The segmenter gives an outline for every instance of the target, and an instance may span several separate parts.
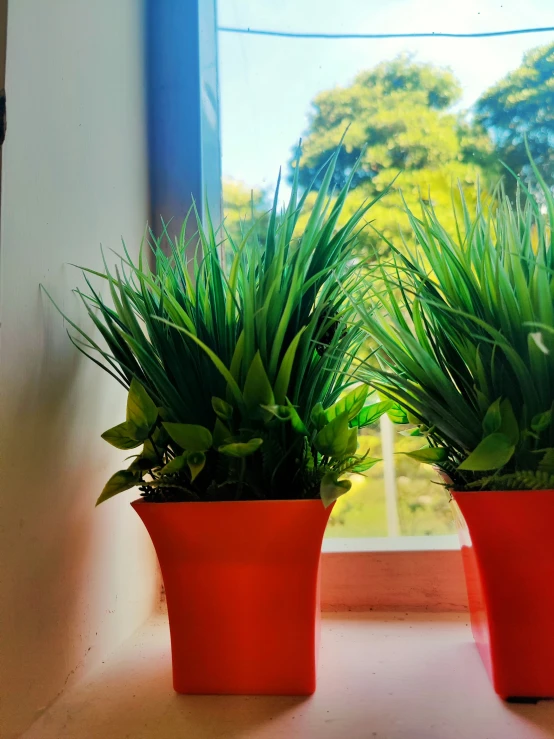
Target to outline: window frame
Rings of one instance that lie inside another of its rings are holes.
[[[144,18],[144,40],[147,140],[150,198],[149,206],[151,227],[156,235],[162,231],[162,221],[167,224],[173,219],[181,223],[194,205],[198,210],[199,216],[203,219],[208,204],[214,222],[220,222],[222,210],[221,183],[221,162],[217,33],[217,0],[146,0]],[[191,234],[196,230],[192,218],[189,223]]]

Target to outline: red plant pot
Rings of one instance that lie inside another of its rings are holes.
[[[542,491],[470,492],[452,492],[458,508],[455,512],[462,549],[473,635],[496,692],[502,698],[539,698],[554,697],[554,543],[552,535],[554,516],[554,490]]]
[[[174,687],[177,692],[191,694],[233,694],[308,695],[314,692],[316,684],[316,647],[319,613],[319,565],[322,539],[330,512],[319,500],[265,500],[260,501],[189,503],[151,503],[136,501],[131,504],[149,531],[159,559],[166,592],[171,637]]]

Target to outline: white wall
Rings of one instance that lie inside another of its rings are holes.
[[[124,392],[96,366],[82,359],[66,338],[63,322],[38,289],[43,282],[69,313],[78,315],[78,303],[69,290],[82,281],[68,262],[99,266],[99,243],[118,249],[121,234],[130,246],[138,246],[147,217],[147,184],[142,67],[142,4],[141,0],[9,0],[7,60],[8,133],[3,153],[0,292],[0,734],[3,739],[16,737],[85,670],[101,660],[149,615],[158,595],[153,552],[138,519],[127,503],[136,496],[129,492],[95,510],[94,502],[108,476],[120,466],[121,454],[99,439],[100,432],[124,419]]]

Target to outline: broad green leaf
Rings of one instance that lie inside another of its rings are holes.
[[[134,471],[145,472],[151,470],[154,465],[153,465],[152,461],[139,455],[133,461],[129,466],[129,471]]]
[[[360,474],[368,470],[376,464],[382,460],[379,458],[365,458],[364,460],[352,467],[352,472]]]
[[[152,440],[147,440],[144,444],[141,456],[145,459],[152,460],[158,460],[159,458],[160,447],[157,445],[155,449]],[[152,438],[156,444],[156,433],[152,437]]]
[[[200,425],[172,423],[164,422],[163,426],[166,430],[173,441],[177,443],[182,448],[188,451],[205,451],[212,446],[212,435],[208,429]]]
[[[169,441],[169,436],[167,432],[163,426],[157,426],[154,431],[151,435],[150,438],[153,443],[158,451],[165,449]],[[150,442],[145,442],[145,447],[148,443]]]
[[[284,422],[290,420],[290,411],[287,406],[279,405],[261,405],[262,409],[268,412],[272,416],[279,420]]]
[[[290,422],[294,430],[303,435],[308,435],[308,432],[296,409],[286,398],[287,405],[262,406],[263,409],[282,422]]]
[[[515,445],[517,445],[519,438],[519,425],[515,416],[511,403],[508,399],[504,399],[500,404],[501,422],[500,426],[498,430],[503,434]]]
[[[350,421],[350,425],[353,427],[361,428],[372,425],[381,418],[381,416],[388,412],[393,405],[392,401],[388,400],[386,401],[382,401],[365,407],[359,412],[357,416]]]
[[[227,421],[231,420],[233,413],[233,407],[223,399],[216,397],[212,397],[212,406],[214,411],[218,417],[223,421]]]
[[[533,417],[531,424],[531,429],[536,432],[539,433],[547,429],[551,426],[552,422],[552,411],[548,410]]]
[[[158,417],[158,410],[156,405],[152,400],[143,386],[136,378],[132,378],[127,401],[127,411],[126,418],[139,429],[149,432],[152,427],[155,423]]]
[[[141,445],[146,437],[140,433],[136,426],[131,422],[126,421],[104,432],[100,437],[118,449],[129,450],[137,447]]]
[[[178,326],[177,329],[187,336],[201,348],[211,360],[213,364],[218,371],[228,383],[228,389],[230,393],[235,399],[240,408],[244,402],[240,389],[230,370],[225,365],[213,350],[192,333]],[[164,319],[158,319],[163,323],[171,325],[171,322]]]
[[[500,407],[501,402],[501,398],[498,398],[489,406],[483,420],[482,426],[485,436],[497,432],[500,428],[502,419]]]
[[[109,479],[104,488],[96,503],[96,506],[121,492],[131,489],[141,482],[141,476],[139,471],[127,470],[122,470],[117,472]]]
[[[187,455],[183,454],[175,457],[166,464],[160,471],[161,474],[172,474],[181,471],[187,464]]]
[[[291,424],[294,430],[301,435],[308,436],[308,431],[304,423],[301,418],[296,409],[293,405],[288,398],[286,400]]]
[[[360,413],[363,407],[369,391],[369,388],[366,384],[353,389],[349,392],[332,406],[326,410],[326,419],[330,421],[346,412],[348,415],[348,420],[351,421]]]
[[[447,450],[442,448],[426,447],[421,449],[404,453],[409,457],[421,463],[434,464],[442,462],[446,460],[448,456]]]
[[[387,411],[388,416],[393,423],[399,425],[403,425],[409,423],[408,415],[400,405],[394,402],[393,402],[391,406]]]
[[[347,447],[345,451],[345,456],[352,456],[356,454],[358,443],[358,429],[355,427],[349,430],[349,439]]]
[[[259,447],[263,444],[263,440],[259,438],[254,438],[246,442],[235,442],[223,445],[218,448],[219,452],[225,455],[233,457],[242,458],[249,456],[259,449]]]
[[[346,453],[350,440],[350,430],[348,420],[348,412],[345,411],[342,415],[336,417],[328,423],[319,431],[314,440],[314,446],[320,454],[330,457],[340,458]]]
[[[191,472],[191,481],[194,481],[203,469],[206,463],[206,458],[204,452],[190,452],[187,457],[187,463]]]
[[[217,449],[222,445],[229,441],[232,437],[232,433],[230,429],[217,417],[215,424],[214,429],[212,436],[212,441],[213,447]]]
[[[318,430],[320,430],[324,427],[327,422],[326,414],[321,403],[319,401],[313,408],[311,412],[310,417],[311,421]]]
[[[147,440],[144,444],[143,449],[140,455],[136,457],[129,467],[129,470],[138,470],[142,472],[149,470],[156,466],[159,460],[158,454],[155,449],[151,441]]]
[[[255,355],[247,374],[243,391],[243,398],[248,411],[254,418],[258,418],[265,414],[266,419],[268,416],[267,411],[262,410],[261,406],[268,405],[270,406],[275,404],[274,394],[260,355],[259,350]]]
[[[459,465],[458,470],[480,471],[497,470],[504,466],[513,456],[515,450],[515,446],[504,434],[498,433],[494,433],[484,438],[465,460]]]
[[[350,490],[352,483],[347,479],[339,480],[338,481],[336,473],[327,473],[322,479],[320,486],[320,495],[324,506],[327,508],[339,498]]]

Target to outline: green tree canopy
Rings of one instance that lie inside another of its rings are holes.
[[[527,138],[531,153],[547,182],[554,186],[554,42],[531,50],[524,55],[522,64],[482,95],[475,106],[477,119],[490,133],[498,150],[498,156],[518,174],[528,175],[528,160],[523,139]],[[514,188],[515,182],[508,177],[506,183],[508,191]]]
[[[459,100],[461,93],[460,85],[450,70],[414,61],[410,55],[402,55],[393,60],[381,63],[371,70],[360,73],[350,86],[336,88],[319,94],[313,102],[308,131],[303,143],[303,156],[301,164],[301,183],[310,187],[315,176],[314,189],[319,187],[317,172],[336,147],[348,126],[343,152],[335,183],[340,186],[352,167],[366,145],[363,163],[355,184],[373,179],[382,169],[411,170],[435,169],[451,161],[478,163],[491,149],[484,133],[470,126],[460,115],[453,114],[449,109]]]
[[[356,208],[365,197],[373,197],[400,173],[397,183],[409,203],[415,207],[420,194],[427,195],[439,210],[444,205],[445,220],[452,219],[451,187],[458,182],[472,186],[490,171],[492,144],[486,132],[463,115],[451,110],[462,94],[460,85],[450,70],[416,61],[409,55],[402,55],[359,74],[350,86],[337,88],[320,93],[313,102],[308,131],[303,143],[303,154],[300,164],[300,181],[305,186],[317,190],[320,184],[317,173],[347,130],[334,184],[340,187],[347,178],[356,159],[362,154],[362,166],[356,176],[354,193],[350,196],[350,207]],[[398,236],[398,228],[407,224],[398,193],[382,200],[370,211],[376,227],[390,238]]]
[[[230,179],[224,179],[222,185],[225,226],[231,236],[236,243],[240,242],[242,234],[251,227],[253,221],[258,222],[258,232],[260,239],[264,240],[269,218],[268,212],[270,207],[265,191],[259,188],[250,188],[244,183],[238,180]]]

